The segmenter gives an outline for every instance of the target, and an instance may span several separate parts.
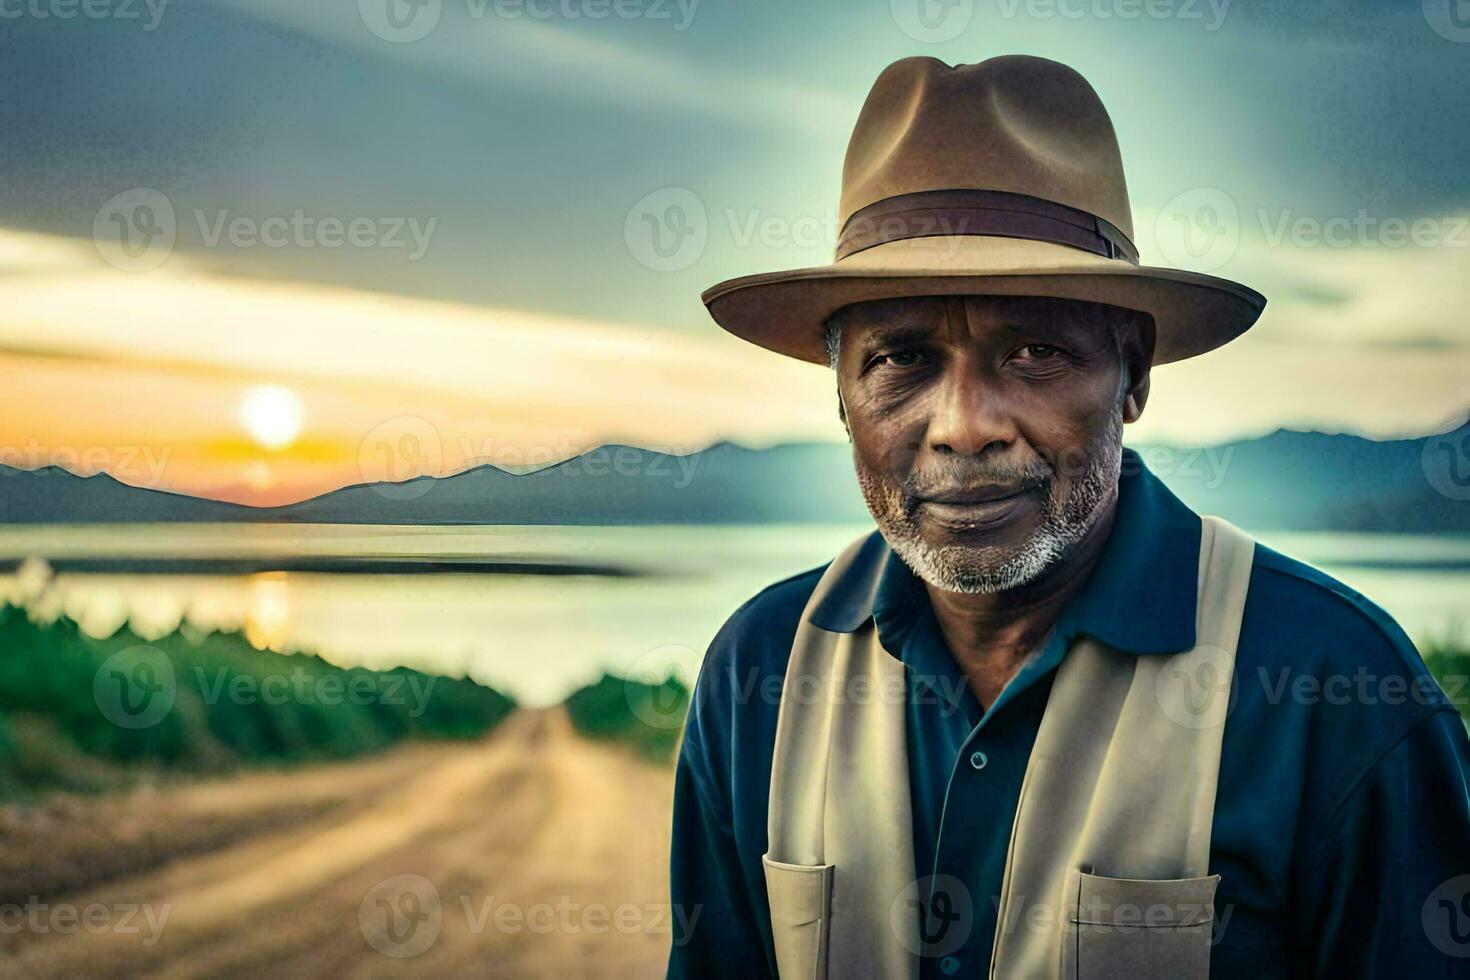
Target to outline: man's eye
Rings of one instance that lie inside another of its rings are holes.
[[[874,358],[874,363],[886,363],[898,367],[907,367],[915,365],[921,361],[922,357],[917,351],[896,351],[882,354]]]
[[[1051,357],[1060,352],[1059,349],[1053,346],[1044,344],[1029,344],[1021,349],[1027,357],[1038,360],[1043,360]]]

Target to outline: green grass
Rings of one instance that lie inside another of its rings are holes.
[[[1425,663],[1444,689],[1450,694],[1463,718],[1470,726],[1470,685],[1466,681],[1470,676],[1470,649],[1458,646],[1454,641],[1435,639],[1425,643],[1421,650]]]
[[[436,676],[403,667],[382,671],[337,667],[311,654],[282,654],[257,650],[240,634],[223,631],[193,638],[179,631],[146,642],[126,627],[104,640],[90,637],[68,618],[36,624],[22,608],[0,604],[0,795],[14,795],[29,789],[68,785],[68,776],[46,760],[94,760],[102,765],[186,772],[214,772],[237,765],[295,763],[346,758],[376,751],[407,738],[472,738],[486,733],[515,709],[511,698],[470,680]]]
[[[565,706],[574,727],[586,737],[629,744],[644,757],[657,762],[665,762],[672,759],[677,750],[690,697],[689,689],[672,674],[659,684],[650,684],[608,674],[594,684],[576,691],[566,699]]]

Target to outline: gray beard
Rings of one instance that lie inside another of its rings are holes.
[[[1121,467],[1123,418],[1120,404],[1105,430],[1086,447],[1087,468],[1073,484],[1066,500],[1055,500],[1055,480],[1049,481],[1041,522],[1024,543],[1014,548],[953,545],[935,548],[923,540],[916,517],[905,508],[905,490],[858,466],[857,476],[868,507],[889,547],[925,582],[944,591],[973,594],[1002,592],[1030,583],[1063,558],[1097,523],[1117,488]]]

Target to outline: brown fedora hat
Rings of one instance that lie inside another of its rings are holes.
[[[1179,360],[1223,345],[1248,329],[1264,309],[1265,297],[1245,286],[1210,275],[1139,265],[1122,163],[1112,122],[1092,86],[1076,71],[1055,61],[1029,56],[1005,56],[954,68],[927,56],[902,59],[881,72],[864,105],[851,138],[844,167],[836,258],[832,265],[742,277],[714,285],[701,296],[714,319],[730,333],[782,354],[826,365],[823,324],[836,310],[851,303],[896,297],[971,294],[1061,297],[1113,305],[1152,314],[1157,330],[1155,364]]]

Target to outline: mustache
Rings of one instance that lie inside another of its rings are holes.
[[[942,494],[981,490],[1002,493],[1017,493],[1049,487],[1053,478],[1052,470],[1042,459],[1033,459],[1022,465],[979,460],[973,457],[954,457],[910,473],[901,486],[906,503],[916,506],[919,500]]]

